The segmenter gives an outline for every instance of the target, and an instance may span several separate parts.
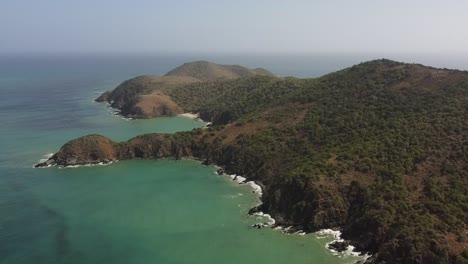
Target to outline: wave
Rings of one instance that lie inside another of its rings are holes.
[[[258,212],[254,213],[254,215],[262,218],[266,218],[267,219],[267,223],[270,227],[271,226],[275,225],[276,222],[274,218],[272,218],[270,214],[267,214],[260,211],[261,212]],[[261,219],[256,218],[259,220]]]
[[[39,167],[34,167],[38,164],[45,162],[51,157],[55,154],[52,153],[50,153],[46,155],[43,155],[48,157],[49,158],[40,159],[38,163],[34,165],[33,164],[33,168],[45,168],[56,167],[60,169],[77,168],[84,167],[103,166],[111,165],[113,163],[118,162],[118,160],[111,161],[107,162],[103,162],[86,164],[78,165],[66,165],[68,166],[60,165],[50,165]]]
[[[55,154],[53,153],[48,153],[44,155],[43,155],[41,159],[39,159],[37,164],[43,163],[45,162]],[[44,168],[50,167],[53,165],[48,165],[50,166],[45,166]]]
[[[345,240],[340,236],[342,235],[341,231],[337,230],[327,229],[323,229],[315,233],[316,234],[318,239],[328,238],[332,237],[333,240],[327,243],[326,243],[325,247],[336,256],[342,255],[347,256],[362,257],[364,262],[370,257],[372,256],[367,253],[364,253],[356,251],[354,246],[350,245],[347,246],[346,250],[343,251],[339,253],[338,251],[330,247],[330,245],[336,242],[345,242]]]
[[[247,178],[239,175],[234,174],[230,174],[220,173],[221,167],[215,165],[214,167],[216,170],[216,174],[218,175],[227,177],[233,181],[243,185],[247,185],[251,188],[253,193],[257,194],[260,199],[263,194],[262,189],[260,185],[257,184],[253,181],[247,181]],[[253,215],[257,217],[256,220],[260,221],[263,220],[262,222],[254,224],[253,227],[261,228],[266,227],[273,227],[276,223],[275,219],[269,214],[264,213],[260,211],[261,212],[255,212]],[[240,192],[238,195],[242,195]]]
[[[62,169],[74,168],[87,167],[101,166],[105,166],[110,165],[116,162],[118,162],[118,160],[113,160],[115,161],[111,161],[104,163],[106,162],[102,162],[90,164],[77,165],[73,165],[63,166],[64,165],[57,166],[57,168]]]
[[[185,117],[193,119],[199,119],[199,114],[197,113],[181,113],[183,114],[179,114],[178,116]]]

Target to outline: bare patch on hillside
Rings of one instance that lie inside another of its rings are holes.
[[[173,101],[171,97],[165,94],[162,91],[158,90],[146,95],[140,96],[140,101],[135,105],[140,109],[144,115],[149,117],[164,116],[171,116],[183,113],[183,109]]]

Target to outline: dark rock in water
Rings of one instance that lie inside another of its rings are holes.
[[[258,206],[256,207],[251,208],[248,212],[248,215],[252,215],[259,212],[260,210]]]
[[[266,223],[255,223],[257,224],[253,224],[252,227],[259,229],[263,228],[264,227],[268,227],[268,224]]]
[[[223,175],[225,173],[224,169],[221,168],[217,170],[217,174],[219,175]]]
[[[52,157],[50,158],[44,162],[36,164],[34,167],[37,168],[45,167],[49,167],[55,165],[56,165],[56,161],[55,161],[54,157]]]
[[[211,165],[212,163],[212,161],[208,159],[207,159],[201,163],[203,164],[201,165]]]
[[[349,242],[345,241],[336,241],[332,243],[331,243],[328,245],[329,249],[332,249],[337,251],[340,252],[346,251],[349,245]]]

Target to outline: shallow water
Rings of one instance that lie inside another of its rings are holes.
[[[349,263],[355,259],[334,257],[324,246],[331,238],[318,239],[316,235],[286,235],[277,230],[251,228],[252,224],[266,220],[246,215],[248,210],[260,201],[248,186],[239,184],[216,174],[214,167],[201,165],[197,162],[188,160],[132,161],[119,162],[106,166],[35,169],[31,166],[48,153],[56,152],[66,140],[92,133],[99,133],[117,140],[126,140],[137,135],[150,132],[171,133],[193,129],[205,124],[185,117],[161,118],[146,120],[126,120],[114,115],[105,105],[91,102],[102,91],[111,89],[121,81],[134,75],[135,68],[143,73],[159,67],[139,66],[127,71],[111,62],[97,63],[100,67],[86,67],[68,62],[59,67],[55,64],[26,61],[14,63],[13,68],[0,73],[0,194],[0,263],[239,263]]]

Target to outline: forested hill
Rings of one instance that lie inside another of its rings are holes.
[[[176,86],[164,92],[185,111],[198,112],[203,119],[214,123],[214,127],[169,135],[143,135],[122,143],[111,142],[104,137],[94,135],[69,142],[45,164],[71,165],[121,159],[175,157],[196,157],[223,166],[226,172],[240,174],[261,184],[264,190],[261,210],[272,214],[279,224],[290,225],[309,231],[325,228],[340,228],[344,235],[358,250],[369,252],[374,256],[368,261],[374,263],[468,263],[468,72],[433,68],[415,64],[407,64],[386,60],[378,60],[364,63],[315,79],[280,78],[269,76],[258,76],[211,82],[200,82]]]
[[[211,81],[223,79],[233,79],[253,76],[258,75],[274,76],[271,72],[262,68],[250,69],[237,65],[223,65],[210,62],[206,61],[195,61],[197,62],[186,63],[168,72],[165,76],[184,76],[193,77],[198,79],[202,81]]]
[[[177,87],[192,83],[220,81],[255,76],[274,76],[271,72],[261,68],[254,69],[250,69],[237,65],[223,65],[205,61],[197,61],[184,64],[170,71],[163,76],[148,75],[146,76],[139,76],[125,81],[112,91],[108,91],[104,93],[95,100],[98,102],[108,102],[114,108],[118,109],[123,116],[135,118],[146,118],[162,116],[171,116],[183,113],[185,109],[173,102],[172,98],[167,96],[167,92]]]

